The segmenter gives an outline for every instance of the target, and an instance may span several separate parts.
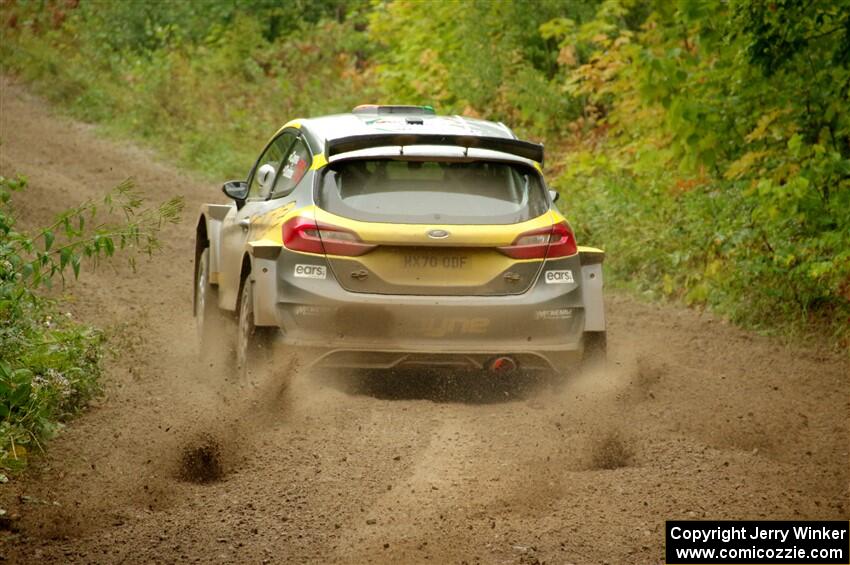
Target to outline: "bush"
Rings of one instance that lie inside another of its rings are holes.
[[[164,222],[176,221],[182,205],[182,200],[173,199],[156,208],[146,208],[130,182],[123,183],[100,201],[88,201],[59,215],[51,225],[29,232],[19,231],[16,225],[11,193],[25,190],[26,180],[0,177],[0,469],[15,470],[24,467],[30,452],[42,449],[43,440],[51,436],[63,422],[81,410],[99,391],[104,338],[100,331],[72,320],[70,313],[62,311],[59,303],[44,296],[42,290],[64,280],[65,275],[79,276],[82,262],[111,256],[118,250],[125,250],[131,260],[137,252],[152,253],[158,246],[157,233]]]
[[[846,345],[850,339],[850,116],[847,94],[850,78],[850,2],[814,2],[809,9],[792,2],[763,3],[757,0],[740,0],[727,4],[684,3],[676,5],[645,3],[654,9],[636,19],[626,4],[604,3],[595,21],[563,32],[562,46],[577,46],[589,54],[566,71],[565,83],[572,94],[587,100],[588,117],[576,131],[576,149],[565,156],[557,183],[575,213],[581,233],[608,247],[614,278],[651,295],[679,298],[695,306],[708,306],[747,326],[795,334],[814,331]]]
[[[103,3],[83,2],[75,10],[56,2],[51,13],[27,2],[12,7],[16,26],[3,32],[12,40],[0,43],[0,62],[19,73],[49,99],[70,109],[78,119],[104,123],[111,132],[138,137],[161,149],[182,164],[214,178],[244,178],[266,141],[283,123],[295,117],[346,111],[370,99],[373,91],[371,76],[363,62],[369,47],[355,20],[337,16],[347,13],[345,2],[312,2],[303,9],[286,8],[270,0],[241,1],[237,10],[231,2],[206,1],[168,4],[141,10],[136,3],[118,2]]]

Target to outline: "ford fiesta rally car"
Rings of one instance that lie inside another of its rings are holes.
[[[313,366],[347,368],[448,367],[506,372],[518,369],[565,371],[585,358],[604,356],[606,339],[602,291],[602,250],[577,246],[571,227],[554,205],[558,193],[548,191],[541,172],[543,146],[520,140],[503,124],[456,116],[437,116],[430,107],[369,105],[355,108],[351,113],[288,122],[272,137],[244,181],[229,181],[222,186],[231,203],[202,205],[196,233],[194,309],[203,348],[218,348],[216,326],[223,312],[235,312],[237,317],[236,364],[242,375],[259,359],[280,348],[304,357]]]

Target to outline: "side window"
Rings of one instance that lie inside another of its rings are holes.
[[[303,140],[299,138],[295,142],[283,161],[282,168],[276,181],[272,195],[273,198],[286,195],[294,189],[304,176],[311,164],[312,160],[309,150]]]
[[[295,138],[294,134],[287,132],[276,138],[267,148],[255,165],[249,187],[248,200],[265,200],[268,196],[281,168],[284,157]]]

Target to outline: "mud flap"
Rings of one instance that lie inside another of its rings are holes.
[[[221,269],[220,248],[220,234],[222,221],[233,207],[229,205],[205,204],[202,210],[204,220],[206,223],[206,233],[210,248],[210,281],[214,284],[218,284],[218,277]]]
[[[276,274],[277,270],[277,257],[280,252],[280,244],[263,244],[266,242],[261,241],[249,244],[253,253],[252,269],[254,308],[254,322],[256,326],[280,326],[276,308],[277,294]]]
[[[602,332],[606,330],[603,296],[603,285],[602,262],[586,265],[582,264],[582,297],[585,314],[585,326],[584,331],[589,332]]]

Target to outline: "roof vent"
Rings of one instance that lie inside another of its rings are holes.
[[[365,104],[355,107],[351,112],[356,115],[369,114],[385,115],[389,114],[424,115],[435,115],[435,109],[431,106],[397,105],[386,105]]]

